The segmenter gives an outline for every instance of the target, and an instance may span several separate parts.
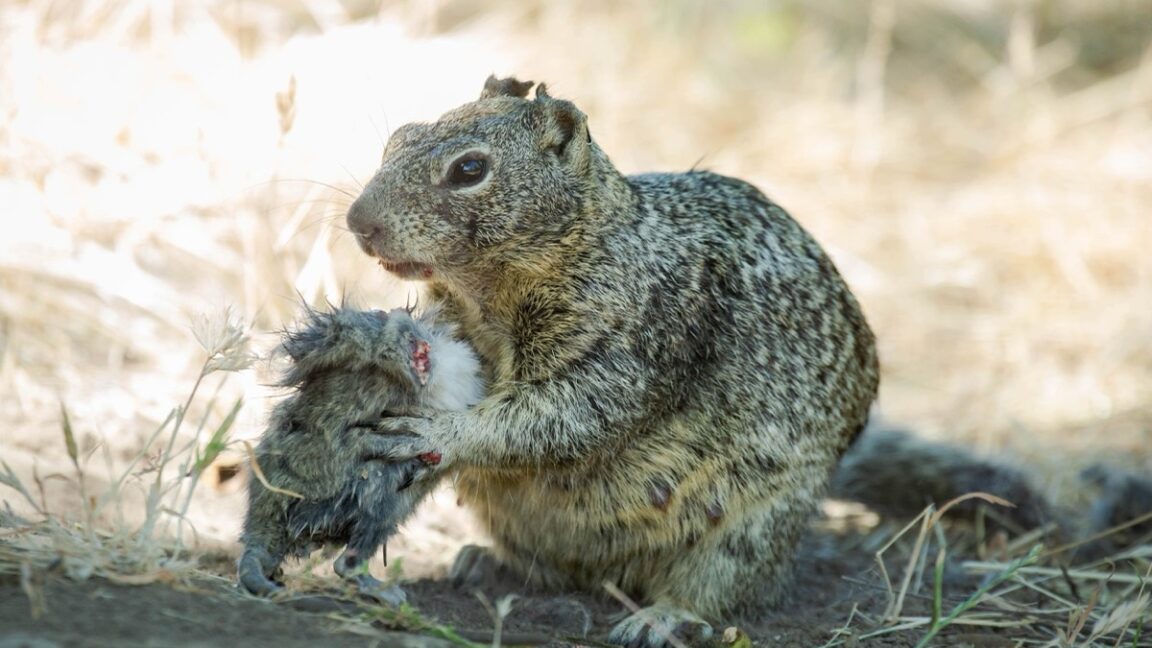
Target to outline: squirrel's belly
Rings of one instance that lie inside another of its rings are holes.
[[[593,578],[611,577],[613,571],[644,562],[660,561],[665,553],[669,558],[720,529],[722,516],[738,517],[739,511],[727,511],[718,506],[714,487],[724,485],[719,465],[706,461],[675,474],[646,474],[646,470],[598,467],[581,470],[531,474],[473,470],[463,471],[455,484],[462,502],[471,508],[504,554],[519,554],[568,573]]]

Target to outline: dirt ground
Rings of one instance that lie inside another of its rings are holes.
[[[296,595],[274,603],[238,593],[232,583],[228,556],[220,555],[208,560],[201,575],[185,582],[120,585],[101,579],[72,582],[58,573],[43,574],[41,613],[33,617],[31,603],[17,575],[0,576],[0,647],[97,646],[217,646],[242,644],[253,647],[283,648],[297,646],[449,645],[460,642],[493,643],[494,619],[474,592],[454,588],[447,580],[421,579],[404,584],[411,604],[422,621],[457,633],[452,642],[434,628],[420,628],[415,616],[398,618],[330,591]],[[761,618],[734,622],[758,645],[787,646],[822,646],[832,638],[832,631],[846,624],[854,608],[868,616],[881,613],[888,599],[872,553],[861,548],[862,536],[814,530],[803,542],[793,596],[784,605]],[[525,592],[514,583],[499,583],[482,592],[491,603],[512,592],[518,595],[503,622],[501,641],[504,645],[537,644],[570,645],[601,643],[624,607],[605,596]],[[933,645],[1011,646],[1010,634],[954,632]],[[914,646],[917,635],[901,633],[867,639],[864,646]],[[858,614],[851,623],[851,632],[858,634],[874,629]],[[912,599],[906,613],[926,607],[924,596]],[[717,629],[717,643],[722,643],[723,627]]]

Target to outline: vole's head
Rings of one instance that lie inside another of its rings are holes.
[[[542,84],[537,88],[534,100],[525,98],[533,83],[489,77],[479,100],[454,109],[433,123],[414,123],[397,128],[387,144],[379,170],[350,209],[346,220],[363,251],[378,258],[387,270],[409,279],[432,279],[447,273],[472,270],[487,249],[514,247],[527,254],[527,247],[562,238],[572,219],[580,210],[589,187],[597,186],[589,177],[609,163],[589,137],[585,115],[570,102],[551,98]]]
[[[292,365],[281,381],[281,386],[302,386],[312,381],[329,377],[339,378],[360,374],[392,376],[397,385],[407,389],[418,389],[427,383],[430,371],[430,337],[425,327],[413,319],[407,309],[395,309],[391,311],[362,311],[349,308],[337,308],[330,311],[308,309],[298,327],[285,332],[280,350],[292,360]]]

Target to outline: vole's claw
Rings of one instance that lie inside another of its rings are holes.
[[[248,547],[238,562],[237,576],[240,586],[249,593],[260,596],[267,596],[283,589],[283,585],[268,577],[280,562],[261,547]]]
[[[258,596],[269,596],[283,589],[283,585],[256,572],[242,572],[239,577],[239,585],[248,593]]]
[[[398,606],[406,602],[406,594],[398,585],[389,585],[375,578],[368,570],[368,563],[363,560],[358,550],[349,548],[333,563],[334,571],[345,580],[355,584],[360,594],[382,604],[392,606]]]

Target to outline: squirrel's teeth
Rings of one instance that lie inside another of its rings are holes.
[[[424,263],[412,261],[391,261],[384,258],[380,258],[377,263],[383,268],[390,273],[395,274],[405,279],[419,279],[428,280],[433,278],[435,274],[434,268],[430,265]]]

